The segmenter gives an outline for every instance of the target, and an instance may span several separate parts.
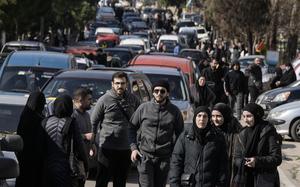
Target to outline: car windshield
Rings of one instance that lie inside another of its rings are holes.
[[[198,60],[198,61],[202,59],[203,57],[201,52],[193,51],[182,51],[180,54],[180,56],[187,58],[190,57],[194,60]]]
[[[131,61],[132,57],[131,53],[123,51],[115,51],[111,50],[113,51],[104,51],[111,54],[111,56],[117,56],[121,59],[122,65],[124,65],[128,63],[130,59]]]
[[[296,80],[298,81],[295,81],[292,83],[287,86],[289,87],[296,87],[300,86],[300,80]]]
[[[105,94],[107,90],[111,89],[111,80],[107,79],[97,79],[93,78],[89,79],[85,78],[56,78],[50,81],[44,89],[43,92],[44,93],[46,98],[53,97],[57,97],[64,94],[71,94],[78,88],[82,87],[90,89],[92,93],[93,102],[96,102],[101,96]]]
[[[169,75],[165,75],[146,73],[152,84],[158,81],[159,80],[165,80],[169,82],[170,86],[170,92],[169,96],[170,100],[187,100],[187,92],[185,88],[184,83],[180,76]]]
[[[249,65],[254,63],[254,59],[241,59],[239,60],[241,68],[247,68]],[[261,67],[264,67],[264,63],[261,63]]]
[[[197,33],[200,34],[204,34],[205,33],[205,29],[197,29]]]
[[[30,51],[38,51],[42,49],[38,46],[5,46],[3,50],[3,53],[9,53],[13,51],[25,50]]]
[[[6,67],[0,81],[0,90],[7,91],[15,92],[28,93],[36,90],[40,88],[45,84],[47,80],[51,78],[53,74],[59,70],[57,69],[29,67]]]

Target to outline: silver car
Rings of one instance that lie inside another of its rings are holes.
[[[300,142],[300,101],[296,101],[294,102],[293,102],[281,105],[275,108],[270,111],[267,117],[267,120],[272,123],[275,127],[278,133],[282,135],[287,135],[291,137],[294,141],[296,141]]]

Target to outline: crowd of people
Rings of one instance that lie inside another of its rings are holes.
[[[125,187],[128,173],[132,162],[136,165],[138,173],[138,184],[143,187],[164,187],[169,180],[170,187],[192,186],[279,186],[279,176],[276,168],[281,164],[281,140],[274,127],[263,119],[264,111],[259,105],[252,103],[245,105],[241,110],[242,122],[235,118],[231,106],[221,102],[205,103],[205,98],[213,92],[208,87],[200,88],[203,95],[194,112],[193,123],[190,125],[184,124],[180,110],[169,101],[170,87],[168,81],[160,80],[152,85],[153,100],[141,104],[135,96],[127,91],[128,78],[125,72],[116,72],[112,78],[112,88],[99,98],[91,115],[87,112],[91,107],[92,92],[82,87],[75,91],[72,97],[68,95],[59,96],[54,100],[52,115],[45,117],[43,112],[46,99],[42,92],[31,93],[20,119],[17,133],[24,139],[24,149],[17,154],[20,166],[20,175],[17,179],[16,186],[36,186],[63,187],[74,186],[83,187],[87,178],[89,169],[88,156],[94,156],[98,163],[96,181],[96,187],[106,187],[111,179],[116,187]],[[199,87],[205,86],[205,78],[200,76]],[[97,150],[93,145],[98,141]],[[238,65],[234,64],[234,69],[238,69]]]

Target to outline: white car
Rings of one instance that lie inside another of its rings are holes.
[[[201,26],[197,26],[199,27],[192,27],[196,29],[197,33],[197,37],[199,41],[203,41],[204,42],[209,40],[209,32],[204,28],[206,27]]]
[[[95,35],[100,34],[114,34],[114,32],[112,28],[102,27],[98,27],[95,32]]]
[[[145,53],[150,52],[150,44],[148,40],[147,39],[139,38],[129,38],[121,40],[119,45],[121,46],[124,45],[135,45],[142,46],[144,50]]]
[[[180,44],[182,48],[184,48],[188,47],[188,44],[186,38],[182,36],[176,35],[161,35],[159,39],[156,47],[158,52],[160,47],[160,46],[165,43],[174,43],[174,44],[178,43]],[[174,46],[175,48],[175,45]]]
[[[294,101],[296,102],[292,102],[285,104],[276,107],[270,111],[267,117],[267,120],[272,123],[275,127],[278,133],[282,135],[287,135],[291,137],[294,141],[296,141],[300,142],[300,101]]]

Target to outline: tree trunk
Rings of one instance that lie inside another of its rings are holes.
[[[249,50],[249,55],[255,54],[253,52],[253,34],[251,30],[249,29],[248,28],[247,35],[248,49],[249,49],[248,52]]]
[[[291,62],[296,56],[297,47],[298,39],[298,35],[296,34],[291,34],[293,35],[289,35],[287,47],[287,53],[289,62]]]

